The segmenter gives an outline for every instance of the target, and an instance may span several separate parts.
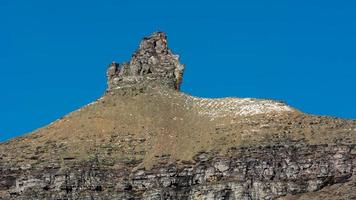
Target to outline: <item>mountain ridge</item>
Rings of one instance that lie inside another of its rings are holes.
[[[130,61],[122,64],[113,63],[109,65],[107,75],[108,88],[101,98],[31,133],[0,144],[0,199],[194,199],[275,199],[279,198],[302,199],[311,194],[322,196],[328,193],[335,195],[330,197],[343,199],[348,196],[355,197],[355,172],[356,121],[330,117],[309,115],[278,101],[247,98],[221,98],[213,99],[194,97],[180,92],[180,85],[183,79],[184,65],[179,63],[179,58],[168,47],[166,34],[157,32],[144,39]]]

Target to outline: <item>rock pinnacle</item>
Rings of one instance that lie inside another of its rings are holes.
[[[167,37],[165,33],[161,32],[154,32],[151,36],[143,38],[138,48],[132,56],[131,61],[120,64],[114,62],[110,64],[107,72],[108,82],[108,87],[107,91],[113,92],[117,90],[127,89],[136,90],[143,90],[149,87],[162,87],[170,89],[179,90],[181,85],[184,68],[184,65],[180,64],[179,60],[179,56],[172,53],[167,44]]]

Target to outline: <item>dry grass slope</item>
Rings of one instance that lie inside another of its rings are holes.
[[[62,162],[73,159],[86,160],[95,155],[112,160],[113,164],[123,162],[138,162],[143,167],[149,168],[156,164],[162,156],[167,157],[169,162],[178,162],[191,161],[193,156],[199,152],[210,151],[223,153],[231,147],[267,144],[268,145],[285,140],[304,140],[311,144],[332,143],[344,139],[349,140],[344,142],[355,143],[356,122],[333,118],[306,115],[282,103],[268,100],[228,98],[218,99],[207,99],[194,97],[171,90],[151,90],[137,95],[126,95],[108,94],[96,101],[54,122],[47,126],[25,136],[11,140],[0,145],[1,152],[6,152],[5,159],[22,163],[39,164],[43,165],[53,162]]]

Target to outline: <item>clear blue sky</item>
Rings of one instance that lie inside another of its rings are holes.
[[[43,126],[60,117],[94,100],[102,95],[106,86],[105,72],[108,64],[113,61],[122,62],[128,60],[142,37],[158,30],[167,32],[170,46],[176,54],[180,54],[182,63],[186,64],[186,68],[182,90],[195,96],[210,97],[222,97],[229,96],[267,98],[282,100],[307,113],[336,116],[346,118],[356,118],[356,1],[306,0],[291,1],[281,0],[272,1],[260,0],[203,1],[181,0],[177,1],[157,0],[146,1],[128,0],[63,0],[59,1],[37,0],[0,0],[0,141],[26,133]]]

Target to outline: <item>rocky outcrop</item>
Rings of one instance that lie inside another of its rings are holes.
[[[290,194],[297,194],[317,191],[328,185],[346,182],[352,175],[352,163],[356,155],[352,153],[354,146],[340,145],[306,145],[302,143],[293,143],[283,146],[272,146],[237,148],[230,149],[226,156],[220,156],[212,152],[202,152],[196,155],[193,160],[179,165],[171,163],[164,163],[165,158],[161,157],[163,163],[157,163],[151,170],[139,169],[134,169],[128,166],[120,169],[114,169],[99,159],[94,159],[88,162],[74,164],[63,171],[59,166],[49,166],[44,169],[29,169],[13,168],[1,170],[1,176],[0,189],[10,191],[2,198],[26,199],[30,197],[34,199],[152,199],[189,199],[193,200],[202,199],[273,199]]]
[[[184,66],[179,63],[178,58],[168,49],[165,33],[157,32],[143,40],[130,62],[121,64],[113,63],[108,68],[108,89],[102,98],[34,132],[0,144],[0,200],[54,199],[59,200],[91,200],[95,199],[108,200],[140,199],[155,200],[200,200],[319,199],[356,199],[356,121],[305,114],[283,103],[271,100],[244,98],[231,98],[211,99],[195,97],[179,92]]]
[[[107,72],[108,82],[108,90],[110,91],[120,89],[144,89],[147,87],[165,87],[177,90],[179,90],[182,81],[182,77],[184,69],[184,65],[180,64],[178,55],[174,55],[168,47],[166,34],[162,32],[157,32],[143,39],[137,51],[133,54],[132,59],[128,63],[118,64],[114,62],[110,65]]]

